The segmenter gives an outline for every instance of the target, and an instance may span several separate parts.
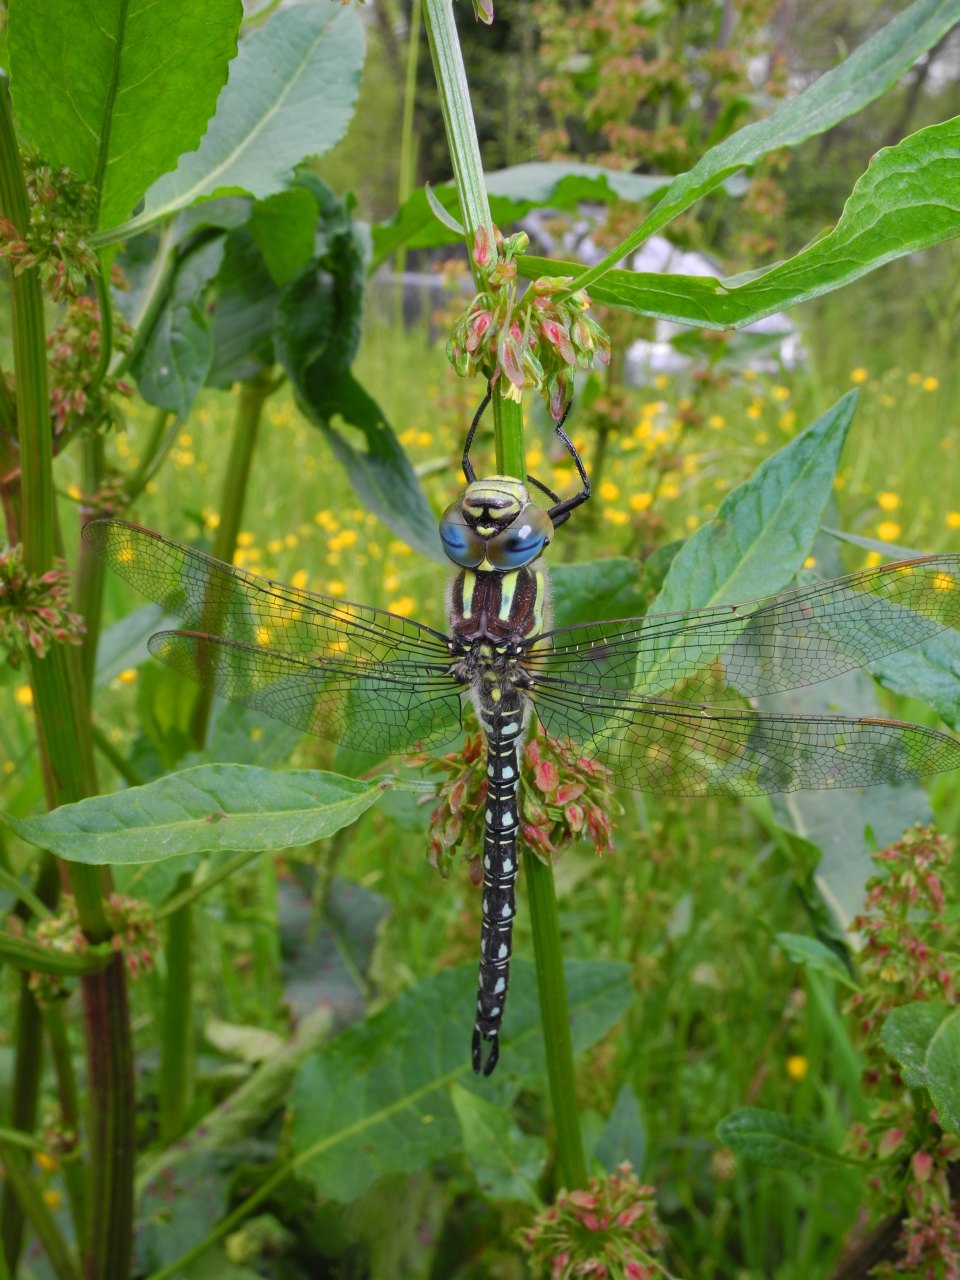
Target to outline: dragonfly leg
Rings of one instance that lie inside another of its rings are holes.
[[[486,393],[473,419],[467,435],[462,457],[462,470],[468,483],[473,483],[476,478],[475,472],[469,456],[475,434],[482,416],[492,397],[492,383],[488,383]]]
[[[582,490],[572,497],[558,503],[547,512],[555,527],[565,522],[573,510],[587,501],[591,495],[590,483],[583,463],[575,446],[563,429],[572,405],[572,398],[568,403],[561,419],[556,428],[556,434],[571,456],[579,474],[582,484]]]

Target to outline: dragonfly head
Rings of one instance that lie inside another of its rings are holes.
[[[445,553],[451,561],[460,567],[505,573],[520,569],[535,560],[552,540],[553,525],[548,515],[531,501],[525,485],[512,477],[494,476],[470,483],[460,501],[450,505],[440,519],[440,536]]]

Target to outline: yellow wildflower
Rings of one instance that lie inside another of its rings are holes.
[[[929,375],[924,378],[921,384],[923,390],[930,392],[938,390],[940,385],[939,380],[935,375]]]
[[[877,534],[880,539],[884,541],[894,541],[901,535],[901,525],[894,521],[883,521],[877,527]]]
[[[877,494],[877,502],[881,509],[888,512],[895,510],[900,505],[901,499],[896,493],[887,491]]]
[[[797,1054],[788,1057],[786,1065],[787,1073],[791,1079],[797,1082],[802,1081],[808,1073],[808,1061],[805,1056]]]
[[[851,372],[850,377],[851,382],[857,385],[864,383],[868,380],[869,376],[868,370],[864,367],[858,367]]]

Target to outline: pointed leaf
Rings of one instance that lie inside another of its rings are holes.
[[[593,300],[635,313],[716,330],[743,326],[843,286],[897,258],[939,244],[960,234],[960,199],[955,178],[960,135],[960,117],[923,130],[878,153],[855,186],[834,229],[793,258],[742,282],[690,276],[611,270],[589,288]],[[520,259],[519,270],[525,277],[574,275],[584,270],[579,264],[532,257]]]
[[[758,1108],[743,1108],[724,1118],[717,1126],[717,1139],[738,1153],[766,1166],[808,1174],[824,1172],[834,1173],[851,1163],[821,1144],[812,1131],[780,1113]]]
[[[304,770],[279,773],[243,765],[203,765],[110,795],[92,797],[36,817],[20,819],[0,814],[9,827],[29,843],[40,845],[69,860],[92,864],[153,862],[190,853],[287,848],[302,845],[327,836],[356,820],[379,796],[383,787],[319,771]]]
[[[100,243],[126,238],[190,205],[218,194],[249,194],[262,199],[284,189],[296,165],[309,156],[321,155],[342,139],[354,109],[363,60],[362,20],[354,7],[311,2],[281,9],[261,28],[243,41],[216,111],[199,149],[181,157],[177,170],[154,184],[147,193],[144,211],[127,225],[113,228],[100,237]]]
[[[646,1155],[647,1137],[644,1121],[636,1095],[629,1084],[624,1084],[619,1091],[613,1110],[597,1144],[595,1155],[607,1172],[614,1172],[623,1161],[628,1161],[638,1174],[643,1169]]]
[[[340,1200],[353,1200],[384,1173],[420,1170],[430,1161],[461,1149],[461,1129],[450,1098],[450,1085],[455,1082],[483,1097],[503,1102],[514,1094],[516,1077],[542,1073],[545,1069],[534,966],[521,958],[513,961],[500,1064],[490,1080],[476,1080],[470,1064],[470,1032],[476,992],[476,965],[442,972],[417,984],[361,1025],[351,1027],[330,1044],[325,1054],[306,1063],[297,1078],[292,1097],[292,1135],[299,1172],[309,1178],[320,1194]],[[628,965],[571,961],[565,966],[575,1049],[582,1051],[604,1034],[632,1003]]]
[[[858,985],[838,955],[819,939],[801,934],[782,932],[776,935],[776,942],[788,957],[794,962],[814,971],[821,972],[852,989],[857,990]]]
[[[109,227],[129,217],[151,182],[174,167],[179,155],[198,146],[227,77],[228,65],[236,53],[242,6],[240,0],[204,0],[203,5],[171,0],[22,0],[10,6],[11,89],[20,130],[47,162],[69,167],[79,179],[94,184],[100,193],[99,227]]]
[[[249,230],[261,253],[274,283],[279,286],[285,285],[305,269],[313,256],[318,210],[315,198],[305,186],[299,185],[255,203],[250,214]]]
[[[635,616],[642,611],[644,601],[638,587],[642,571],[636,561],[622,557],[611,557],[595,562],[553,565],[550,570],[551,595],[553,610],[553,625],[559,627],[583,622],[607,620]]]

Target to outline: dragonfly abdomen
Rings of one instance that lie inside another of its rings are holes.
[[[519,827],[519,758],[524,726],[523,704],[515,692],[512,697],[504,698],[494,707],[480,707],[480,718],[487,740],[487,791],[484,835],[481,952],[476,1021],[473,1035],[472,1058],[474,1072],[490,1075],[496,1065],[499,1053],[499,1033],[509,981],[517,870],[517,835]],[[486,1062],[482,1061],[482,1041],[490,1042]]]

